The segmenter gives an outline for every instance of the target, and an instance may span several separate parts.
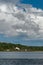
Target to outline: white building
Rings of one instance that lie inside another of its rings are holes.
[[[20,48],[18,47],[14,48],[17,50],[20,50]]]

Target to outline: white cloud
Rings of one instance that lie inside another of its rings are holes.
[[[16,36],[20,34],[24,34],[28,36],[30,38],[43,38],[43,10],[35,8],[29,5],[27,6],[24,5],[24,8],[22,4],[21,7],[19,4],[20,8],[17,6],[13,4],[8,4],[10,5],[5,4],[1,4],[0,7],[0,35],[1,33],[7,36]],[[29,7],[28,8],[28,6],[29,6]]]

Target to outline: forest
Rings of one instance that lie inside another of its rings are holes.
[[[4,42],[0,42],[0,51],[8,51],[6,52],[15,51],[24,52],[37,51],[43,51],[43,46],[28,46],[19,44],[9,43]]]

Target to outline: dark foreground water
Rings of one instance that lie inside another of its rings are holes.
[[[43,59],[0,59],[0,65],[43,65]]]
[[[0,65],[43,65],[43,52],[0,52]]]

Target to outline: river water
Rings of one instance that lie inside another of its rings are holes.
[[[0,52],[0,65],[43,65],[43,52]]]

